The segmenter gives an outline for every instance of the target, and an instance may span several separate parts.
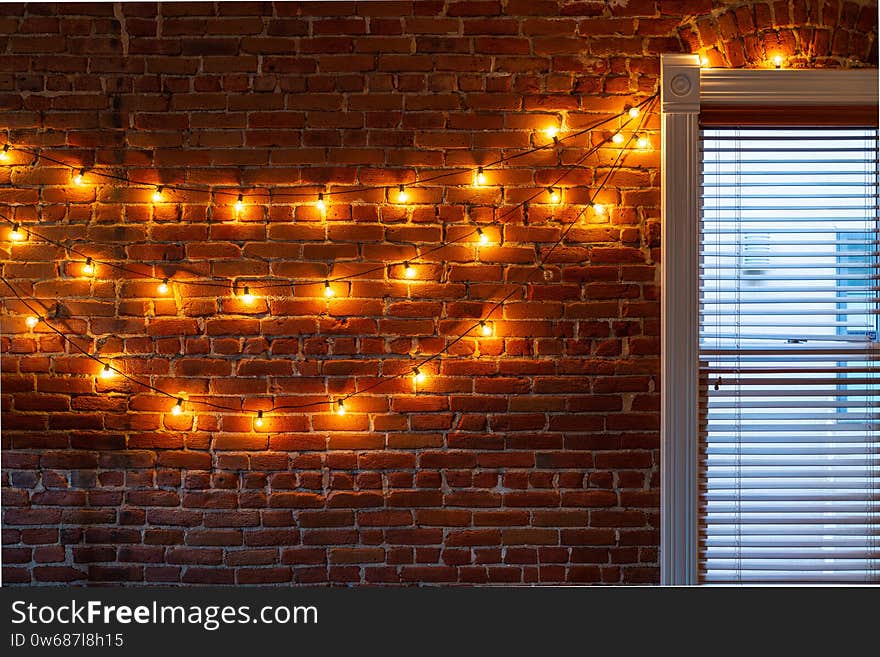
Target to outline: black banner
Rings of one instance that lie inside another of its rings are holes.
[[[666,650],[724,654],[733,649],[764,656],[776,645],[790,653],[802,645],[810,655],[823,648],[836,652],[846,646],[875,645],[876,603],[880,592],[877,588],[409,588],[290,588],[89,589],[63,588],[5,588],[0,591],[3,621],[2,654],[104,655],[176,655],[196,648],[206,656],[242,654],[243,650],[288,654],[310,650],[332,655],[416,655],[444,653],[454,657],[469,655],[516,655],[589,654],[601,649],[611,655],[647,655]]]

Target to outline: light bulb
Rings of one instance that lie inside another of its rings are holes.
[[[475,181],[477,185],[484,185],[486,182],[486,177],[482,167],[479,167],[476,174]]]
[[[646,150],[650,148],[651,144],[650,140],[645,136],[639,136],[637,140],[637,145],[639,149]]]
[[[340,415],[345,415],[346,409],[345,410],[344,400],[340,399],[336,401],[336,414],[342,416]]]
[[[25,321],[28,328],[33,329],[40,322],[40,318],[36,316],[28,316]]]
[[[9,236],[12,241],[24,241],[26,237],[25,232],[21,230],[18,223],[14,223],[12,228],[9,234]]]
[[[492,324],[484,320],[480,321],[480,327],[482,335],[488,337],[493,335],[493,329]]]
[[[603,205],[594,203],[591,207],[595,214],[600,216],[605,214],[606,209]]]
[[[480,243],[485,245],[489,243],[489,237],[479,226],[476,230],[478,237]]]
[[[243,302],[247,304],[252,304],[255,299],[254,295],[250,293],[249,287],[245,286],[242,297]]]
[[[402,183],[399,187],[397,198],[398,202],[403,203],[407,202],[408,196],[405,187]]]
[[[323,193],[319,193],[317,201],[316,206],[322,213],[326,211],[326,205],[324,199]]]
[[[783,61],[783,57],[780,55],[775,55],[773,58],[773,62],[775,66],[777,69],[781,68]]]
[[[260,410],[257,416],[254,421],[254,425],[257,429],[262,427],[264,423],[263,418],[263,412],[264,411]]]
[[[114,377],[116,373],[109,364],[105,364],[101,372],[101,377],[105,379],[110,379]]]
[[[157,186],[152,196],[153,203],[159,203],[163,201],[163,186]]]
[[[176,404],[172,407],[171,412],[174,416],[180,415],[183,411],[183,398],[177,398]]]
[[[618,132],[613,135],[612,140],[613,144],[619,144],[623,143],[624,139],[623,135],[619,132]]]
[[[710,64],[708,57],[704,56],[700,56],[700,63],[701,67],[709,67],[709,62]]]
[[[82,185],[83,183],[83,178],[85,174],[86,169],[80,169],[80,171],[74,176],[73,180],[74,184],[78,185]]]
[[[239,194],[236,202],[235,203],[235,209],[236,213],[240,213],[243,209],[244,205],[243,200],[243,195]]]
[[[168,283],[168,279],[164,279],[157,287],[157,291],[160,295],[164,295],[168,293],[169,289]]]
[[[332,297],[336,294],[335,293],[334,289],[330,285],[329,281],[325,281],[324,288],[324,293],[325,297]]]
[[[558,136],[558,130],[557,126],[550,126],[544,130],[547,137],[555,141],[557,140]]]
[[[404,274],[406,278],[414,278],[416,273],[414,268],[408,262],[404,262]]]
[[[3,147],[2,151],[0,151],[0,161],[7,161],[9,156],[8,153],[9,148],[10,148],[9,144],[5,144]]]
[[[639,108],[635,107],[632,107],[628,110],[628,114],[630,118],[636,118],[639,116],[640,112]]]
[[[86,276],[92,276],[95,272],[95,268],[92,259],[89,257],[87,257],[82,267],[82,274]]]
[[[556,189],[552,187],[548,187],[547,190],[549,195],[549,199],[550,203],[557,203],[560,201],[560,197],[559,193]]]
[[[413,379],[416,384],[425,382],[426,377],[424,373],[420,371],[418,367],[414,367],[412,371],[413,371]]]

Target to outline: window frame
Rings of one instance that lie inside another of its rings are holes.
[[[745,126],[761,114],[749,108],[780,108],[797,123],[801,116],[826,107],[841,111],[834,119],[878,105],[878,69],[830,70],[754,69],[701,69],[698,54],[662,54],[661,61],[661,447],[660,564],[662,585],[696,585],[698,581],[698,379],[699,274],[700,170],[699,143],[701,110],[742,112]]]

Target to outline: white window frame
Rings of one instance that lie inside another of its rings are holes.
[[[876,105],[878,101],[878,69],[834,70],[746,69],[701,69],[698,54],[665,54],[661,56],[662,225],[661,302],[661,502],[660,553],[661,583],[665,585],[697,585],[698,551],[698,343],[699,185],[699,117],[701,109],[714,106],[821,106]]]

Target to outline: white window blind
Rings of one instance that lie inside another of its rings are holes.
[[[703,128],[701,138],[700,332],[699,337],[700,396],[699,569],[702,582],[825,582],[880,583],[880,351],[877,332],[880,313],[880,233],[878,229],[878,131],[874,128]]]

